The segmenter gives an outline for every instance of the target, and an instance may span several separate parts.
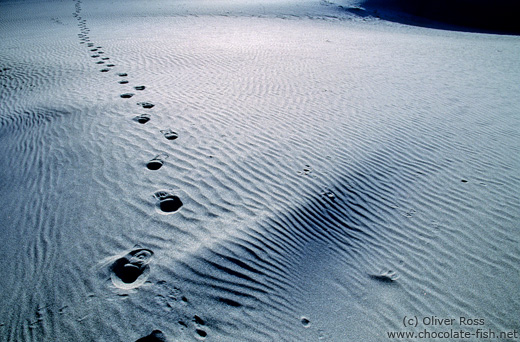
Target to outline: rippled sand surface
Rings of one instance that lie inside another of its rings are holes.
[[[485,319],[484,329],[503,331],[519,330],[520,236],[518,229],[520,206],[520,63],[520,37],[458,32],[406,26],[359,15],[332,1],[209,2],[72,0],[39,2],[9,1],[0,2],[0,230],[2,266],[0,270],[0,341],[387,341],[387,331],[421,331],[402,327],[403,316]],[[472,333],[479,327],[463,327]]]

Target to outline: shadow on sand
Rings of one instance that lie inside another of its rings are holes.
[[[387,20],[399,22],[406,24],[433,28],[475,32],[480,32],[504,34],[520,34],[520,22],[517,17],[520,7],[520,2],[513,0],[497,0],[492,2],[481,0],[425,0],[421,1],[409,0],[364,0],[361,5],[368,14]]]

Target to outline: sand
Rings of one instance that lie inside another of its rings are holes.
[[[500,332],[519,331],[520,293],[520,238],[518,227],[520,208],[520,88],[520,37],[403,25],[366,14],[358,3],[323,1],[135,1],[0,1],[0,192],[0,258],[4,260],[0,273],[0,341],[389,341],[387,332],[461,329],[475,334],[478,328]],[[453,325],[427,324],[430,318],[456,320]],[[404,318],[418,317],[418,327],[403,327]],[[474,326],[459,321],[463,316],[484,323]]]

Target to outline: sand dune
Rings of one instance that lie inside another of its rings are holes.
[[[520,40],[516,36],[483,34],[407,26],[375,18],[356,2],[308,1],[227,2],[221,1],[5,1],[0,3],[0,142],[3,148],[0,160],[0,204],[1,274],[0,341],[387,341],[389,331],[421,331],[402,327],[403,316],[485,319],[484,326],[454,326],[474,333],[478,328],[506,331],[518,330],[520,245],[517,227],[520,205],[518,89]]]

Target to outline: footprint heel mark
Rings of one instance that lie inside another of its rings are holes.
[[[123,93],[125,94],[121,94],[120,97],[126,99],[133,97],[136,94],[132,93]]]
[[[134,342],[166,342],[166,338],[164,334],[161,330],[153,330],[152,333],[146,336],[141,338]]]
[[[163,130],[159,131],[164,135],[164,137],[169,140],[174,140],[178,138],[178,134],[172,130],[170,129],[166,129],[168,130]]]
[[[157,201],[156,204],[157,209],[161,211],[160,212],[169,214],[174,213],[180,210],[183,205],[183,203],[179,197],[171,190],[159,190],[154,193],[154,196]]]
[[[155,105],[149,102],[139,102],[136,104],[142,107],[142,108],[149,109],[153,108]]]
[[[141,124],[144,124],[151,120],[151,116],[148,114],[141,114],[135,117],[134,116],[134,120]]]
[[[150,170],[156,170],[160,169],[163,165],[164,164],[164,160],[168,158],[168,154],[164,153],[163,153],[156,156],[147,163],[147,168]]]
[[[123,257],[116,260],[110,267],[112,283],[118,288],[125,289],[132,289],[140,286],[145,283],[149,276],[150,270],[149,264],[151,259],[154,254],[152,250],[142,248],[138,248],[131,251]]]

